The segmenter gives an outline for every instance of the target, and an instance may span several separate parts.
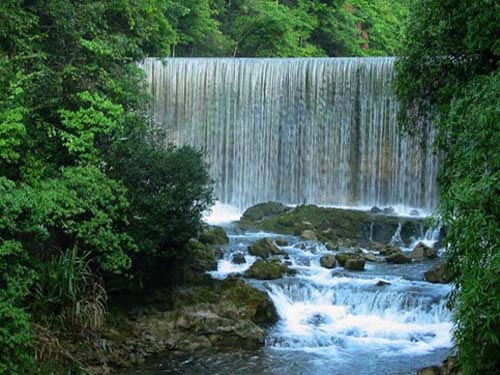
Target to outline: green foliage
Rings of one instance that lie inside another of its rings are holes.
[[[201,228],[201,220],[203,212],[212,204],[213,196],[211,181],[201,154],[190,147],[170,148],[164,149],[152,146],[140,141],[131,140],[118,145],[111,158],[110,163],[112,167],[111,174],[122,180],[127,189],[132,211],[134,215],[131,221],[130,231],[143,253],[167,258],[182,255],[178,252],[190,238],[196,237]]]
[[[498,72],[491,76],[480,77],[462,89],[459,96],[451,105],[448,117],[440,122],[441,131],[440,146],[448,148],[447,167],[441,174],[440,181],[443,189],[441,211],[445,222],[449,224],[450,229],[448,234],[449,248],[447,256],[449,264],[457,275],[455,282],[458,287],[456,299],[456,321],[455,340],[459,350],[459,357],[466,374],[493,373],[500,365],[497,353],[500,346],[500,268],[500,176],[500,158],[497,151],[500,140],[500,107],[499,103],[500,89],[500,75]]]
[[[21,308],[34,279],[34,275],[27,266],[27,255],[20,243],[16,241],[4,241],[0,236],[0,319],[1,323],[0,329],[0,374],[14,374],[26,372],[33,368],[34,358],[31,353],[31,339],[32,335],[29,321],[31,317]]]
[[[458,348],[459,362],[466,375],[495,373],[500,366],[498,355],[500,336],[500,285],[498,276],[500,269],[500,158],[497,151],[500,141],[500,76],[498,69],[500,46],[498,39],[498,17],[500,6],[497,2],[464,0],[416,0],[413,4],[405,56],[397,63],[398,76],[396,89],[402,101],[402,124],[408,131],[418,134],[431,118],[437,130],[437,149],[443,156],[442,167],[439,178],[441,193],[440,214],[447,228],[447,266],[453,271],[455,288],[451,302],[455,308],[455,342]]]
[[[91,267],[90,252],[82,256],[78,255],[78,248],[66,251],[41,264],[35,292],[35,303],[39,306],[38,311],[43,312],[47,317],[49,325],[56,322],[62,327],[67,329],[71,327],[76,330],[84,332],[97,332],[103,326],[106,309],[107,295],[102,283],[96,276]]]

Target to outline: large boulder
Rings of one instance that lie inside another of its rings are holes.
[[[344,267],[347,260],[354,258],[356,256],[352,253],[349,253],[345,252],[343,253],[339,253],[335,255],[335,258],[339,263],[342,267]]]
[[[356,258],[352,258],[347,260],[346,260],[344,268],[351,271],[363,271],[365,266],[365,261],[364,259]]]
[[[286,267],[283,267],[279,262],[258,260],[245,272],[245,276],[251,278],[263,280],[269,280],[281,278],[286,271]]]
[[[412,259],[408,256],[404,254],[401,252],[397,253],[395,253],[386,257],[385,259],[387,263],[396,264],[404,264],[411,263],[412,261]]]
[[[421,242],[419,242],[414,248],[410,254],[409,255],[410,258],[418,260],[427,259],[432,259],[437,258],[437,250],[434,249]]]
[[[283,255],[287,254],[277,246],[268,238],[262,238],[257,241],[249,246],[248,249],[250,255],[261,257],[262,259],[266,259],[273,255]]]
[[[431,283],[442,283],[442,284],[451,282],[453,276],[452,272],[447,269],[445,263],[441,263],[424,273],[424,276],[425,280]]]
[[[320,265],[325,268],[331,269],[336,267],[336,262],[335,255],[331,254],[326,254],[320,257]]]
[[[383,247],[378,249],[379,253],[384,256],[388,256],[401,253],[401,249],[399,246],[391,245],[386,245]]]
[[[281,203],[277,202],[268,202],[266,203],[261,203],[253,206],[247,209],[243,214],[241,218],[241,222],[255,222],[272,217],[277,215],[282,214],[292,209],[291,208]]]
[[[223,245],[229,243],[229,239],[225,231],[222,227],[216,227],[216,226],[208,229],[201,233],[199,237],[199,241],[207,245]]]

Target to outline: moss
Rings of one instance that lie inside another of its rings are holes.
[[[266,203],[261,203],[251,207],[244,212],[242,216],[242,221],[250,222],[254,222],[277,215],[281,214],[290,210],[290,208],[286,206],[281,203],[275,202],[268,202]]]
[[[262,259],[266,259],[272,255],[284,255],[287,253],[277,247],[270,239],[266,238],[262,238],[257,241],[249,246],[248,249],[250,255],[261,257]]]
[[[259,260],[252,265],[245,273],[245,276],[251,278],[263,280],[268,280],[277,279],[283,276],[284,270],[282,266],[279,263],[270,261],[261,261]]]
[[[200,242],[206,245],[223,245],[229,243],[229,239],[225,231],[222,227],[213,227],[205,231],[200,234],[199,239]]]

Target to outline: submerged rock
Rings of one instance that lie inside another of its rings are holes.
[[[335,255],[331,254],[324,254],[320,259],[320,265],[325,268],[331,269],[336,267],[336,262]]]
[[[420,215],[419,211],[414,209],[415,210],[411,210],[410,212],[410,216],[418,216]]]
[[[365,266],[365,259],[353,258],[351,259],[346,260],[344,268],[351,271],[363,271]]]
[[[209,245],[223,245],[229,243],[229,239],[225,231],[222,227],[213,227],[201,233],[199,237],[199,241],[204,244]]]
[[[262,238],[257,241],[249,246],[248,249],[250,255],[261,257],[262,259],[266,259],[273,255],[284,255],[287,253],[278,247],[268,238]]]
[[[441,283],[443,284],[451,282],[453,275],[451,271],[447,269],[445,264],[441,263],[436,266],[430,270],[424,273],[424,279],[429,282],[432,283]]]
[[[395,213],[395,209],[392,207],[387,207],[383,209],[383,213],[387,215],[393,214]]]
[[[374,285],[378,287],[383,287],[389,285],[391,285],[391,283],[381,280],[380,280]]]
[[[251,278],[263,280],[269,280],[281,278],[286,270],[286,267],[283,267],[280,263],[273,261],[268,261],[258,260],[245,272],[245,276]]]
[[[437,251],[434,249],[421,242],[419,242],[412,251],[409,255],[412,259],[422,260],[423,259],[432,259],[437,258]]]
[[[378,206],[373,206],[370,210],[371,213],[376,214],[380,213],[382,212],[382,208],[381,210]]]

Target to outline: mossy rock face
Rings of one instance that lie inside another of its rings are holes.
[[[442,284],[446,283],[450,283],[453,277],[453,273],[447,269],[445,264],[441,263],[436,266],[430,270],[424,273],[424,276],[425,280],[431,283],[440,283]]]
[[[251,278],[263,280],[269,280],[281,278],[285,272],[285,268],[281,266],[281,264],[277,262],[271,261],[266,261],[258,260],[245,272],[245,276]]]
[[[279,318],[275,306],[266,293],[248,284],[242,280],[238,280],[233,286],[226,289],[222,292],[221,302],[233,304],[239,311],[239,318],[248,319],[257,324],[271,324],[277,322]]]
[[[339,263],[342,267],[344,267],[347,260],[354,258],[356,256],[352,253],[340,253],[335,255],[335,258]]]
[[[276,245],[278,246],[285,247],[283,246],[288,246],[289,244],[287,240],[283,238],[279,238],[275,240]]]
[[[250,255],[261,257],[262,259],[266,259],[273,255],[284,255],[287,253],[278,247],[268,238],[262,238],[252,244],[248,247],[248,251]]]
[[[251,207],[246,210],[241,217],[241,221],[246,222],[255,222],[278,215],[282,214],[292,209],[279,202],[268,202],[266,203],[261,203]]]
[[[397,253],[387,256],[385,259],[387,263],[396,264],[404,264],[411,263],[412,261],[412,259],[408,256],[400,252],[401,253]]]
[[[356,210],[349,210],[334,208],[325,208],[312,205],[301,206],[268,216],[264,216],[257,221],[242,220],[241,224],[245,225],[252,224],[255,228],[277,233],[288,234],[300,236],[305,231],[311,231],[322,242],[350,240],[358,244],[366,245],[373,241],[385,244],[390,242],[397,229],[401,224],[401,237],[405,244],[410,244],[412,238],[420,235],[424,229],[423,220],[415,218],[400,218],[396,216],[389,216]]]
[[[207,245],[223,245],[229,243],[229,239],[225,231],[222,227],[211,227],[210,229],[206,230],[200,234],[199,239],[200,242]]]
[[[365,261],[364,259],[356,258],[350,258],[352,259],[347,259],[345,263],[345,269],[352,271],[363,271],[365,266]]]

